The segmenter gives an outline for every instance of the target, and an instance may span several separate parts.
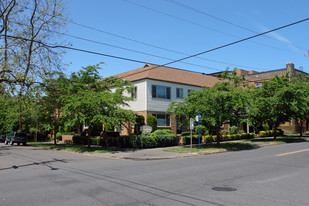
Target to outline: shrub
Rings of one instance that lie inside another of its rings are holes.
[[[62,135],[76,135],[76,133],[72,132],[61,132]]]
[[[191,135],[191,131],[184,131],[186,132],[182,132],[181,135],[182,136],[187,136]],[[194,130],[193,132],[192,130],[192,134],[195,134]]]
[[[239,130],[237,126],[232,126],[230,129],[230,134],[238,134],[239,132]]]
[[[145,124],[145,117],[141,115],[136,115],[136,122],[134,126],[134,134],[140,134],[140,127]]]
[[[182,139],[183,141],[183,145],[186,145],[190,144],[191,140],[191,135],[189,136],[183,136]],[[198,144],[198,135],[192,135],[192,144]]]
[[[106,132],[107,136],[108,137],[112,137],[116,138],[120,136],[119,133],[120,132]]]
[[[73,141],[68,139],[63,141],[65,142],[63,143],[68,144],[72,144],[73,142]]]
[[[152,127],[152,132],[156,131],[157,129],[157,120],[155,116],[151,115],[150,114],[147,118],[147,125],[153,126]]]
[[[215,135],[207,135],[205,136],[205,140],[206,144],[208,142],[215,142],[217,140],[217,136]]]
[[[202,136],[210,134],[209,133],[208,129],[203,125],[199,125],[200,135]],[[196,134],[198,134],[198,126],[196,126],[195,129]]]
[[[259,134],[260,137],[267,137],[274,136],[274,130],[270,130],[268,131],[260,131]],[[276,130],[276,134],[279,135],[283,135],[284,131],[283,133],[283,130],[279,129],[280,130]]]
[[[153,148],[157,146],[157,144],[154,138],[151,137],[150,133],[145,133],[138,136],[139,139],[140,137],[140,143],[141,143],[140,147],[143,148]]]
[[[108,137],[106,141],[107,141],[107,145],[113,147],[117,146],[117,137]]]
[[[80,136],[76,135],[72,137],[73,143],[79,145],[86,145],[88,144],[88,140],[87,136]]]
[[[140,135],[130,135],[129,137],[130,145],[134,148],[141,148],[141,142]]]
[[[56,139],[59,141],[62,141],[62,134],[58,132],[56,135]]]
[[[231,139],[231,135],[222,135],[222,141],[230,141]]]
[[[132,135],[128,136],[119,136],[118,139],[118,147],[128,148],[132,147],[131,141],[130,140]]]
[[[91,145],[101,145],[101,138],[99,137],[92,137],[90,138],[91,142]]]
[[[157,130],[150,134],[150,135],[155,141],[158,147],[174,146],[179,144],[179,137],[172,132],[171,130],[165,129],[163,130]]]
[[[263,124],[262,126],[264,130],[265,131],[269,131],[270,129],[269,125],[267,124]]]

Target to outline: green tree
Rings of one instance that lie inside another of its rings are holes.
[[[237,87],[235,87],[228,82],[221,82],[216,84],[210,88],[204,88],[201,90],[195,92],[187,98],[186,98],[184,102],[174,102],[170,104],[168,110],[174,113],[178,117],[194,117],[197,113],[201,114],[200,124],[205,126],[211,130],[209,131],[214,131],[217,136],[217,144],[219,145],[221,138],[220,130],[222,125],[231,121],[234,122],[238,122],[245,118],[246,106],[247,97],[244,89]]]
[[[290,88],[292,91],[291,95],[294,95],[290,97],[292,102],[291,103],[291,117],[297,121],[297,125],[299,121],[300,131],[300,136],[304,135],[303,134],[303,123],[307,120],[309,119],[309,82],[307,78],[295,77],[291,82]]]
[[[280,124],[290,120],[292,115],[291,104],[294,96],[293,91],[290,86],[289,76],[284,76],[282,77],[276,77],[270,80],[265,82],[261,88],[256,88],[254,92],[254,96],[252,97],[253,101],[250,108],[250,116],[255,122],[260,121],[260,123],[267,122],[271,126],[274,131],[276,131]],[[276,139],[276,132],[274,132],[274,139]]]
[[[65,105],[65,99],[68,94],[69,79],[65,77],[63,73],[56,72],[50,79],[45,80],[42,85],[43,89],[45,95],[41,99],[38,104],[40,113],[40,122],[43,123],[45,128],[49,128],[53,130],[54,138],[54,144],[57,144],[57,140],[56,135],[59,131],[60,126],[63,126],[63,118],[61,114]]]
[[[111,125],[117,128],[121,128],[121,125],[125,122],[135,122],[135,116],[134,111],[123,109],[124,106],[128,106],[127,102],[133,99],[122,94],[126,91],[132,93],[132,87],[129,81],[113,77],[102,79],[99,75],[98,69],[100,69],[99,65],[85,67],[77,73],[72,74],[68,88],[68,94],[65,98],[65,105],[63,108],[63,118],[72,123],[73,124],[80,124],[88,126],[88,147],[90,147],[90,135],[94,127],[99,124],[104,124]]]

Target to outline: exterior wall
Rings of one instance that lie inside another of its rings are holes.
[[[137,89],[136,94],[136,99],[133,100],[128,103],[129,106],[122,107],[125,109],[129,109],[135,111],[142,111],[146,110],[147,106],[146,95],[146,80],[141,80],[139,81],[133,82],[134,87],[138,88]],[[131,96],[132,95],[126,92],[124,95],[129,96]],[[115,88],[111,90],[114,91],[115,91]]]
[[[176,88],[182,88],[183,90],[183,95],[184,97],[188,96],[188,90],[198,90],[202,89],[201,87],[178,84],[160,81],[154,80],[149,80],[151,79],[147,80],[147,111],[166,112],[170,103],[173,101],[183,101],[183,99],[176,98]],[[152,95],[152,85],[162,86],[171,88],[171,98],[169,99],[153,98]]]

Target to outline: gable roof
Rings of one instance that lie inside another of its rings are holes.
[[[122,73],[115,75],[119,78],[123,78],[130,81],[135,81],[145,79],[150,79],[176,83],[189,85],[202,87],[204,86],[208,87],[212,87],[216,83],[220,81],[215,77],[207,75],[200,73],[184,70],[168,67],[149,64],[145,64],[144,67],[132,70]]]

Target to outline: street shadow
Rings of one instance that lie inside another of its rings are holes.
[[[246,143],[228,142],[224,142],[217,145],[216,143],[212,143],[206,144],[201,145],[201,148],[208,149],[226,149],[228,151],[235,151],[250,150],[257,149],[261,147],[255,144]]]
[[[274,138],[268,138],[262,139],[264,138],[256,139],[252,139],[251,142],[256,143],[268,143],[276,141],[280,142],[289,143],[293,143],[306,142],[307,140],[306,138],[300,137],[278,137],[275,141]]]
[[[47,161],[35,162],[27,164],[16,165],[10,166],[12,167],[0,168],[0,171],[15,169],[18,169],[26,167],[37,166],[42,165],[40,166],[45,166],[51,169],[52,170],[58,170],[58,168],[53,167],[48,164],[53,163],[59,162],[62,163],[67,163],[69,162],[65,159],[58,159],[54,158],[51,160]]]

